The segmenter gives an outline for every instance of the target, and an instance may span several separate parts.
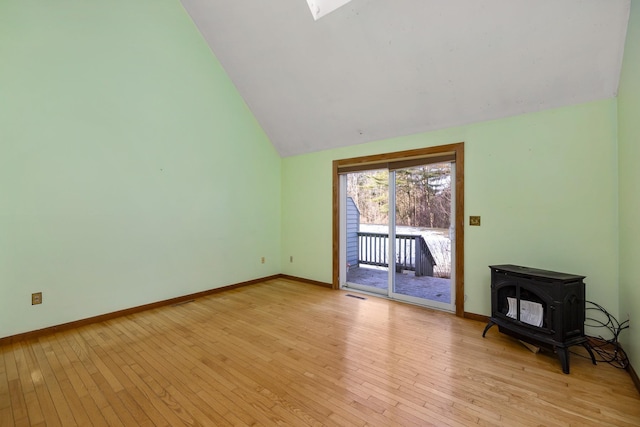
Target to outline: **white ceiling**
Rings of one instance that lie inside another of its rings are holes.
[[[631,0],[354,0],[317,21],[313,19],[306,0],[181,0],[184,6],[281,156],[288,156],[547,109],[616,96]]]

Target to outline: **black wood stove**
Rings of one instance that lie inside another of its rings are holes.
[[[573,275],[513,265],[491,265],[491,304],[492,312],[490,320],[483,332],[483,338],[492,325],[498,325],[500,332],[507,334],[528,343],[557,352],[564,373],[569,374],[569,355],[568,348],[575,345],[582,345],[587,349],[594,364],[597,362],[584,334],[585,310],[585,291],[584,276]]]

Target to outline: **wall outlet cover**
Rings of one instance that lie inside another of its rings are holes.
[[[33,293],[32,296],[32,305],[42,304],[42,292],[37,292],[39,293]]]

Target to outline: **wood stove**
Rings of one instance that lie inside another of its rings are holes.
[[[596,360],[584,334],[585,310],[585,291],[584,276],[575,275],[512,265],[491,265],[491,318],[483,332],[483,338],[492,325],[498,325],[499,331],[528,343],[557,352],[564,373],[569,374],[569,355],[568,348],[575,345],[581,345],[586,348],[594,365]]]

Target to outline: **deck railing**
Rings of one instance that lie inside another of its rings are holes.
[[[405,270],[415,271],[415,276],[433,276],[433,267],[436,263],[434,258],[430,251],[426,242],[421,235],[416,235],[396,234],[396,271]],[[359,253],[358,260],[359,264],[388,267],[389,263],[387,250],[389,235],[385,233],[380,233],[358,232],[358,245]]]

